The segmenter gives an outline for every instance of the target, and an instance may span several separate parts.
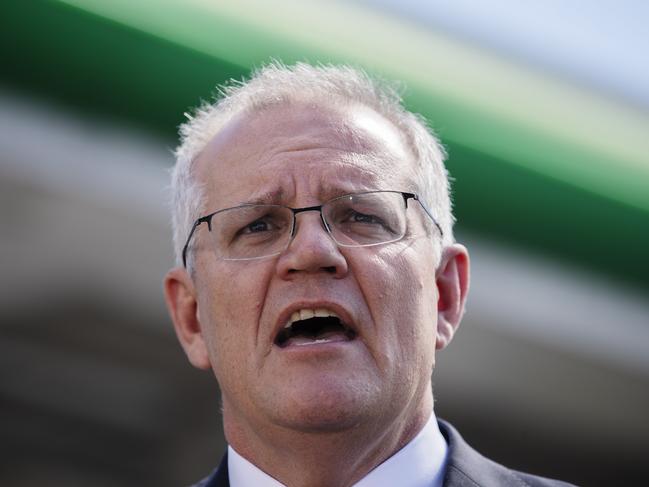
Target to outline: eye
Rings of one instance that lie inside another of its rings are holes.
[[[354,210],[351,210],[347,220],[352,223],[359,223],[377,225],[383,225],[384,223],[382,219],[374,215],[362,213]]]
[[[271,229],[269,223],[266,221],[260,220],[256,220],[243,228],[240,232],[244,234],[247,233],[255,233],[267,231]]]
[[[257,219],[247,224],[239,230],[238,234],[244,235],[249,234],[255,234],[276,231],[281,227],[277,223],[273,218],[269,216],[265,216],[265,217]]]

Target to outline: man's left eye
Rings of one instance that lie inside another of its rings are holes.
[[[375,224],[379,225],[383,224],[383,220],[375,215],[367,214],[355,211],[350,215],[349,220],[354,223]]]

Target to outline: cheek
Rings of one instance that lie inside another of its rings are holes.
[[[376,326],[377,339],[389,361],[398,363],[400,367],[429,361],[430,351],[434,351],[437,317],[437,294],[433,259],[413,245],[393,245],[373,254],[363,267],[363,279],[373,290],[364,289],[364,293]]]
[[[211,363],[217,378],[238,375],[233,369],[236,364],[241,365],[241,357],[249,356],[256,342],[259,320],[265,294],[267,280],[263,278],[264,271],[253,265],[245,266],[229,263],[220,263],[204,275],[210,276],[201,280],[199,295],[199,315],[203,336],[207,345]]]
[[[243,323],[248,327],[256,323],[262,307],[268,284],[267,273],[265,267],[248,263],[226,262],[214,266],[210,270],[208,279],[204,280],[201,287],[205,292],[201,293],[203,307],[209,315],[209,321],[226,324],[231,328]]]

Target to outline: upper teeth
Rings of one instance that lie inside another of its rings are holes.
[[[285,324],[284,328],[290,327],[293,323],[297,321],[309,319],[315,317],[332,317],[340,319],[337,314],[329,310],[322,308],[318,308],[316,309],[301,309],[293,312],[290,318],[286,324]]]

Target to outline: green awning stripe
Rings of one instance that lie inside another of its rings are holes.
[[[315,0],[283,0],[271,2],[251,0],[228,2],[164,0],[114,0],[107,2],[88,0],[64,0],[69,4],[225,61],[246,66],[259,65],[274,56],[288,62],[299,60],[349,62],[362,65],[387,77],[403,80],[409,88],[407,99],[410,105],[425,115],[446,140],[459,143],[542,174],[649,212],[649,192],[645,189],[649,176],[649,116],[645,113],[535,71],[515,65],[488,52],[466,45],[377,11],[346,3]]]

